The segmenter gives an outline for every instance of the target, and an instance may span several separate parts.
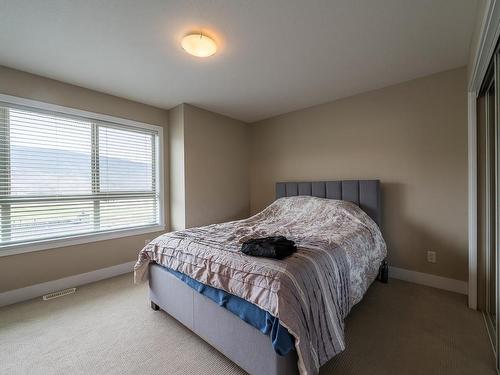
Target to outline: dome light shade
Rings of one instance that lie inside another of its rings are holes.
[[[215,41],[207,36],[200,33],[192,33],[184,37],[181,44],[183,49],[190,54],[197,57],[208,57],[216,53],[217,47]]]

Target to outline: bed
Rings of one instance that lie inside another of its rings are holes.
[[[153,241],[142,250],[135,268],[136,281],[149,280],[151,308],[164,310],[249,373],[255,375],[316,374],[323,363],[344,348],[343,335],[343,320],[355,303],[359,302],[369,285],[379,274],[387,281],[386,248],[379,230],[381,219],[380,180],[348,180],[350,181],[290,182],[276,184],[276,201],[265,210],[249,219],[166,234]],[[249,258],[237,251],[238,244],[248,238],[280,233],[294,238],[300,250],[292,256],[294,260],[282,261]],[[267,328],[256,325],[241,314],[241,303],[255,306]],[[309,220],[304,233],[298,234],[296,223],[301,220]],[[335,225],[336,230],[325,239],[323,223],[330,229]],[[295,350],[288,350],[287,334],[292,337]],[[291,223],[283,222],[285,215],[295,215]],[[308,217],[309,208],[322,219]],[[312,292],[304,293],[306,283],[311,283]],[[234,310],[229,309],[233,297],[237,299]],[[363,264],[357,271],[351,271],[357,263]]]

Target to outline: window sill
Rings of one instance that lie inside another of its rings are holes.
[[[31,242],[31,243],[16,244],[0,248],[0,257],[32,252],[58,248],[102,241],[138,235],[156,232],[165,231],[165,225],[153,225],[155,226],[141,227],[143,228],[117,230],[108,232],[88,234],[64,237],[65,238],[51,239]]]

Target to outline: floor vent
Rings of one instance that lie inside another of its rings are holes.
[[[71,288],[67,289],[51,293],[47,294],[43,296],[43,300],[48,300],[64,296],[70,294],[72,294],[76,292],[76,288]]]

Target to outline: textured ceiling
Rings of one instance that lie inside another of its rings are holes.
[[[217,0],[206,1],[126,0],[86,1],[54,0],[35,1],[23,0],[0,0],[0,64],[164,108],[169,108],[184,102],[249,122],[437,72],[465,65],[476,11],[476,0]],[[183,34],[200,28],[215,38],[220,46],[219,53],[207,59],[197,59],[186,54],[179,45]]]

